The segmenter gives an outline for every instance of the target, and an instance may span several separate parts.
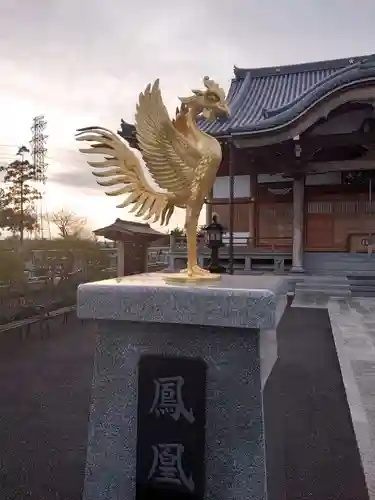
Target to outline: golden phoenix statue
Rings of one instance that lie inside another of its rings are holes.
[[[181,106],[177,108],[175,118],[171,120],[162,99],[158,79],[152,86],[148,85],[144,92],[140,94],[135,117],[135,124],[137,141],[143,157],[143,162],[123,138],[107,129],[99,127],[89,127],[77,130],[76,140],[92,143],[88,149],[80,149],[81,153],[98,154],[105,158],[101,161],[88,161],[89,165],[94,168],[93,174],[101,180],[96,180],[100,186],[122,185],[119,189],[105,193],[110,196],[127,195],[125,201],[116,207],[122,208],[132,205],[130,212],[136,216],[163,225],[167,225],[176,207],[186,209],[186,220],[185,225],[188,257],[187,268],[180,273],[169,275],[168,280],[192,282],[203,280],[217,279],[221,277],[199,267],[197,261],[197,229],[199,216],[206,197],[212,188],[222,159],[221,146],[216,139],[200,130],[196,122],[200,116],[212,120],[221,115],[230,116],[223,89],[208,77],[203,78],[205,90],[193,90],[193,96],[180,98]],[[154,189],[146,179],[143,163],[160,189]]]

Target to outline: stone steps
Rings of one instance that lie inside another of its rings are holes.
[[[294,287],[295,298],[302,300],[314,295],[318,296],[333,297],[375,297],[375,274],[366,274],[354,273],[346,276],[338,275],[320,275],[299,277],[296,281]]]
[[[349,275],[348,278],[350,284],[351,294],[354,297],[375,297],[375,275],[365,275],[361,276],[355,275]]]
[[[317,286],[313,287],[297,288],[295,290],[295,294],[304,293],[315,294],[319,294],[327,296],[336,297],[348,297],[352,294],[349,286],[345,287],[336,287],[332,286],[328,287],[321,287]]]
[[[362,273],[367,274],[375,271],[375,254],[359,253],[322,252],[313,253],[308,251],[304,256],[304,265],[306,271],[315,273],[326,273],[332,275],[345,275],[352,272],[357,273]]]
[[[360,289],[362,290],[356,290],[351,292],[352,297],[358,298],[365,297],[374,297],[375,299],[375,290],[368,291],[366,290]]]
[[[350,297],[350,285],[348,279],[344,276],[327,276],[322,275],[320,276],[307,276],[302,280],[297,282],[295,286],[295,296],[302,295],[306,296],[306,294],[313,294],[336,297]]]

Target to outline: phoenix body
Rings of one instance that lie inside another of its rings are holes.
[[[135,216],[167,226],[176,206],[186,211],[185,227],[187,240],[188,260],[187,269],[182,271],[188,280],[208,278],[209,272],[198,266],[196,236],[199,216],[206,197],[212,188],[222,159],[221,146],[216,139],[200,130],[196,121],[202,115],[207,119],[215,119],[221,115],[228,116],[229,112],[224,92],[215,82],[206,77],[203,80],[205,90],[193,90],[193,96],[179,98],[181,102],[174,119],[170,119],[162,99],[158,79],[152,86],[148,85],[144,92],[140,94],[135,117],[136,137],[143,161],[122,137],[104,128],[98,127],[88,127],[77,131],[76,140],[91,143],[90,148],[80,149],[82,153],[102,155],[102,159],[98,161],[88,161],[100,186],[121,186],[117,189],[105,193],[110,196],[126,195],[125,199],[117,208],[131,207],[130,211]],[[146,179],[144,168],[148,170],[159,189],[155,189]]]

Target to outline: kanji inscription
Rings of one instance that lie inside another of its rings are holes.
[[[189,477],[185,472],[182,463],[182,457],[184,450],[184,445],[180,444],[164,444],[152,445],[153,455],[153,463],[148,478],[157,482],[173,485],[183,485],[190,491],[194,491],[194,482],[191,475]]]
[[[136,500],[143,500],[162,500],[191,499],[203,500],[204,495],[205,465],[204,461],[205,445],[205,412],[206,364],[202,359],[164,356],[142,356],[139,362],[138,379],[137,459],[136,481],[137,485]]]
[[[178,420],[181,415],[190,423],[193,423],[195,419],[193,414],[192,409],[187,410],[182,399],[182,388],[184,384],[184,378],[181,376],[176,376],[174,377],[164,377],[154,380],[155,390],[155,395],[152,406],[150,410],[151,413],[155,413],[157,416],[169,414],[174,420]]]

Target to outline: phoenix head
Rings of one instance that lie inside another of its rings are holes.
[[[215,82],[206,75],[203,79],[203,83],[205,87],[205,90],[192,90],[194,95],[190,97],[181,97],[179,98],[182,103],[183,107],[192,108],[198,113],[202,113],[205,118],[209,120],[213,120],[219,116],[229,117],[229,108],[225,96],[224,90]]]

